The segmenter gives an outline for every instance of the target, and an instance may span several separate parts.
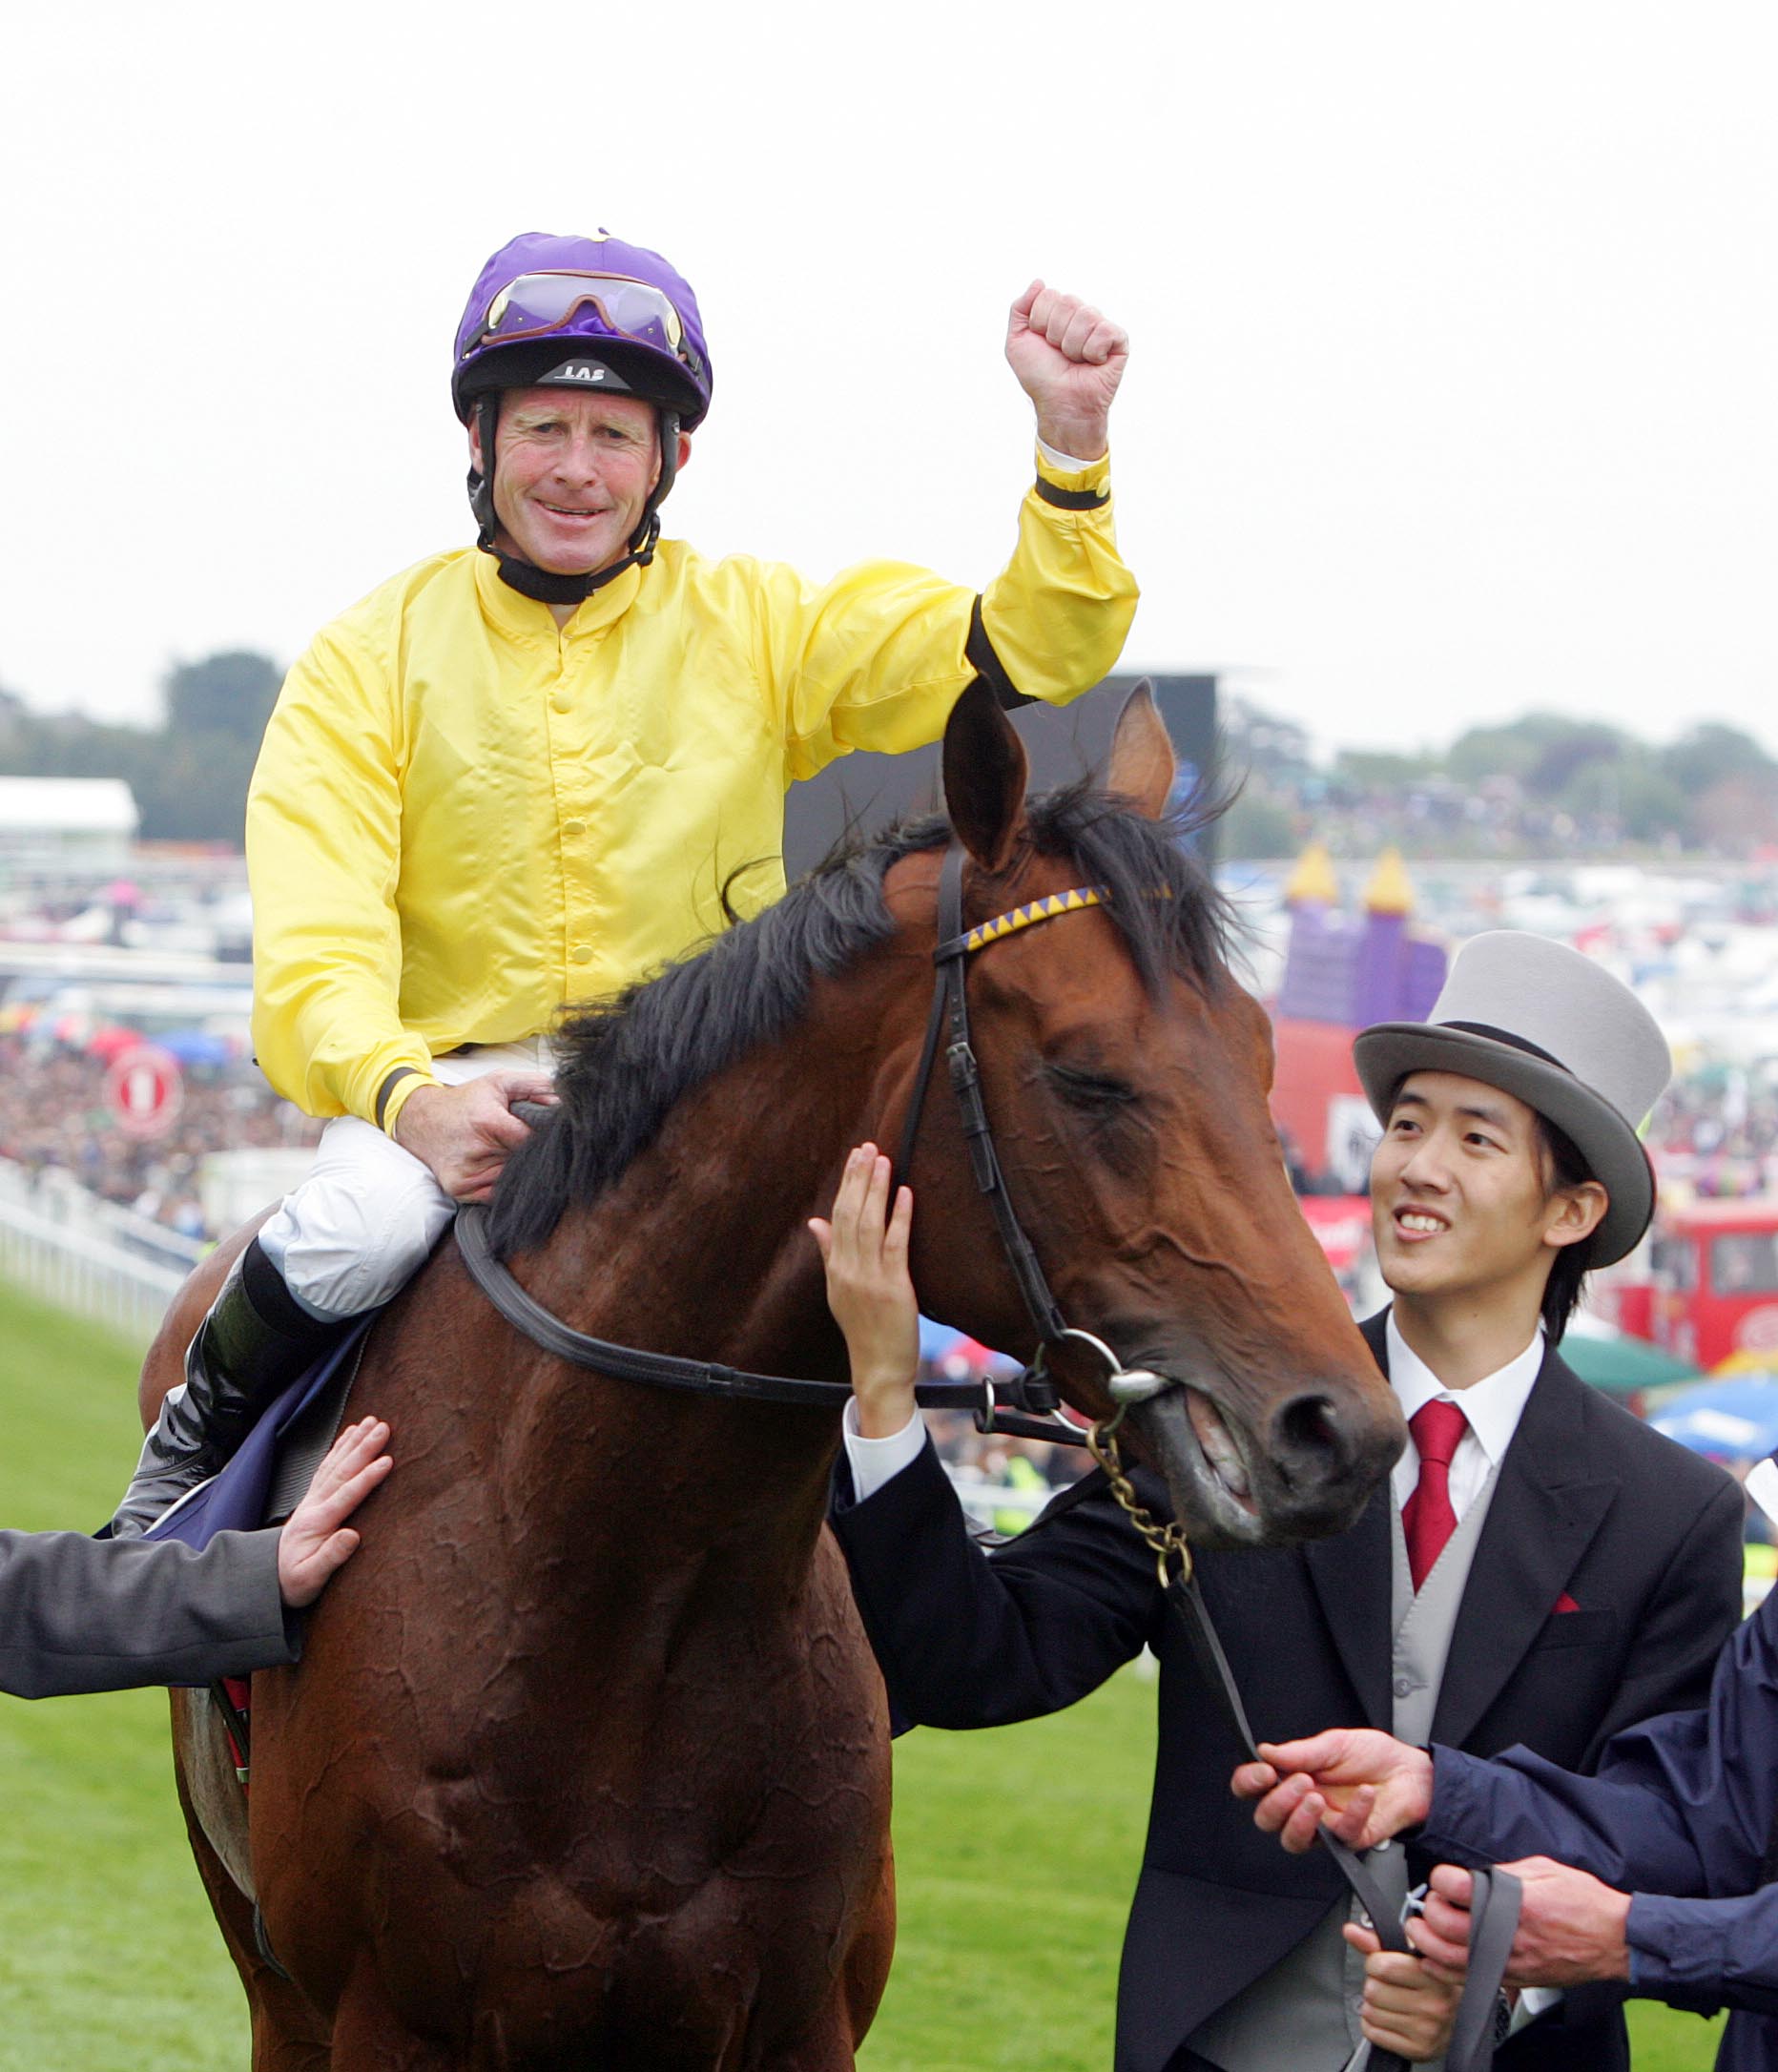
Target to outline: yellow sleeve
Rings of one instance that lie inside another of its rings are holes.
[[[378,1092],[398,1067],[409,1069],[391,1091],[382,1122],[389,1129],[409,1092],[434,1080],[427,1045],[403,1027],[400,1011],[403,943],[395,897],[400,866],[402,808],[399,728],[393,682],[339,629],[329,629],[291,670],[268,725],[247,798],[246,847],[254,914],[254,1041],[260,1065],[274,1088],[312,1115],[353,1113],[375,1124]]]
[[[788,777],[802,779],[854,748],[899,753],[939,737],[959,694],[978,672],[968,653],[975,592],[909,565],[876,562],[848,569],[827,585],[770,588],[762,671],[783,698]],[[1039,453],[1036,472],[1060,501],[1047,500],[1035,484],[1021,506],[1018,537],[1011,559],[981,597],[981,629],[1008,687],[1023,695],[1061,705],[1100,680],[1117,664],[1134,614],[1138,586],[1117,551],[1109,497],[1109,458],[1060,471]]]

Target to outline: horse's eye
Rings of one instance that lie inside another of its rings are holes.
[[[1069,1104],[1087,1115],[1107,1118],[1139,1099],[1136,1089],[1125,1082],[1103,1072],[1085,1070],[1059,1064],[1051,1064],[1049,1071],[1061,1094]]]

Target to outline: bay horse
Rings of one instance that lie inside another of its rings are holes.
[[[667,1393],[570,1366],[514,1332],[481,1296],[450,1238],[375,1326],[349,1411],[388,1418],[399,1469],[366,1508],[362,1546],[310,1617],[300,1665],[254,1678],[252,1786],[244,1823],[207,1698],[176,1693],[176,1763],[196,1855],[252,2006],[255,2071],[832,2072],[850,2066],[884,1987],[894,1926],[886,1703],[824,1515],[839,1424],[835,1412]],[[1400,1419],[1291,1194],[1266,1103],[1271,1052],[1265,1014],[1228,971],[1225,911],[1167,814],[1174,756],[1146,692],[1125,708],[1104,779],[1026,802],[1023,748],[982,686],[961,699],[943,740],[948,815],[854,848],[680,965],[563,1026],[558,1109],[509,1162],[486,1228],[522,1285],[567,1323],[636,1347],[836,1380],[846,1371],[806,1218],[826,1211],[854,1143],[893,1143],[907,1114],[931,990],[940,861],[956,830],[967,922],[1086,885],[1099,895],[974,957],[969,984],[987,1107],[1012,1195],[1065,1312],[1168,1384],[1128,1414],[1135,1447],[1167,1476],[1180,1517],[1204,1544],[1263,1544],[1341,1529],[1400,1446]],[[913,1148],[914,1270],[924,1309],[989,1343],[1023,1344],[1028,1327],[943,1092],[922,1109]],[[228,1247],[186,1292],[149,1357],[142,1405],[151,1419],[227,1262]],[[1093,1416],[1109,1409],[1101,1372],[1057,1363],[1063,1394]]]

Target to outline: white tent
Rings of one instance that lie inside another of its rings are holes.
[[[46,863],[74,863],[105,869],[124,868],[140,818],[129,785],[120,778],[68,778],[38,777],[0,777],[0,858]]]

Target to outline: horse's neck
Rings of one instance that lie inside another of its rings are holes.
[[[844,1379],[843,1347],[827,1310],[819,1258],[805,1219],[829,1206],[821,1196],[858,1121],[859,1084],[817,1064],[812,1033],[764,1050],[688,1096],[651,1145],[596,1205],[569,1214],[524,1277],[535,1296],[577,1329],[627,1345],[758,1371]],[[614,1415],[651,1448],[681,1450],[674,1471],[692,1477],[703,1530],[739,1523],[764,1504],[793,1542],[812,1543],[822,1514],[827,1468],[838,1437],[832,1413],[723,1402],[630,1383]],[[560,1384],[569,1391],[587,1384],[565,1369]]]

